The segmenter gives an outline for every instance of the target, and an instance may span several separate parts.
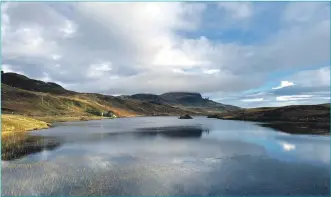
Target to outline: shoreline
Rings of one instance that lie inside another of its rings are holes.
[[[2,138],[8,136],[19,133],[19,134],[32,131],[36,131],[51,128],[53,124],[64,122],[73,122],[90,121],[94,120],[113,119],[115,119],[111,117],[91,116],[34,116],[29,116],[13,114],[3,114],[1,115],[2,123],[1,121],[2,126],[2,130],[1,134]],[[115,118],[126,118],[143,117],[147,117],[150,115],[130,115],[126,116],[120,116]],[[9,125],[5,125],[8,119],[12,119],[16,122],[14,123],[9,123]],[[32,124],[33,124],[33,127],[30,126],[25,123]],[[178,116],[176,115],[167,115],[170,116]],[[155,114],[154,116],[150,116],[153,117],[157,117]]]

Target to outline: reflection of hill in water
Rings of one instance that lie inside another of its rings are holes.
[[[163,127],[145,128],[136,129],[138,130],[137,135],[143,135],[156,136],[158,135],[166,137],[177,138],[200,138],[204,132],[209,133],[209,130],[203,128],[199,126],[180,126],[176,127]]]
[[[45,150],[52,150],[60,146],[61,144],[59,140],[59,139],[51,137],[36,136],[32,136],[27,134],[17,134],[10,136],[6,136],[6,139],[2,140],[2,144],[1,159],[4,160],[12,160],[20,158],[33,153],[37,153],[42,151]]]
[[[105,133],[94,134],[94,136],[102,136],[102,138],[105,138],[106,136],[111,137],[133,137],[137,138],[152,137],[160,136],[164,137],[173,138],[200,138],[204,132],[209,133],[209,129],[205,129],[200,126],[170,126],[168,127],[157,127],[139,128],[133,131],[128,131]]]

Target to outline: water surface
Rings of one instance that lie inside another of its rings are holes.
[[[330,195],[330,140],[329,136],[293,135],[280,132],[249,122],[208,119],[204,117],[196,117],[190,120],[180,120],[175,117],[140,117],[82,122],[59,123],[53,128],[41,131],[32,132],[22,137],[24,142],[21,146],[11,149],[5,149],[7,154],[2,153],[2,195],[45,195],[124,195],[128,196],[137,195],[151,196],[158,195],[166,196],[173,195],[181,196],[188,195],[254,195]]]

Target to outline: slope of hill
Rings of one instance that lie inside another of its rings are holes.
[[[220,112],[239,108],[232,106],[228,106],[205,99],[198,93],[166,93],[161,95],[143,94],[138,94],[130,96],[124,96],[118,97],[100,94],[84,93],[80,93],[68,90],[55,83],[45,82],[28,78],[26,76],[14,73],[2,73],[2,113],[7,113],[30,116],[43,120],[59,120],[94,119],[110,112],[110,113],[120,117],[137,116],[175,115],[179,115],[188,113],[192,115],[206,115],[212,112]]]

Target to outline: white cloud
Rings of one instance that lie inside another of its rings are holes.
[[[280,142],[279,144],[281,145],[284,151],[292,151],[296,149],[296,148],[295,144],[291,144],[286,142]]]
[[[255,93],[246,95],[246,97],[250,97],[263,96],[267,96],[271,94],[272,93],[266,92],[259,92]]]
[[[64,34],[62,35],[66,38],[74,36],[75,32],[76,34],[77,28],[76,26],[72,21],[66,20],[64,25],[61,29],[60,27],[60,31]]]
[[[237,19],[244,19],[252,16],[253,12],[253,7],[250,2],[221,2],[217,4],[220,9],[224,9],[228,12],[229,12],[231,17]]]
[[[215,74],[220,72],[220,70],[218,69],[211,69],[207,70],[203,70],[203,73],[208,74]]]
[[[329,87],[330,85],[330,68],[329,66],[318,69],[312,70],[307,70],[301,71],[291,76],[291,80],[300,85],[306,87],[320,87],[318,86]]]
[[[277,96],[276,99],[278,101],[292,101],[303,100],[308,99],[314,96],[312,95],[291,95],[287,96]]]
[[[1,69],[2,67],[2,71],[7,72],[14,72],[11,68],[11,66],[7,64],[2,64]]]
[[[112,70],[111,66],[111,62],[107,62],[107,61],[105,62],[98,63],[92,64],[90,65],[88,70],[87,72],[87,76],[91,78],[97,78],[101,77],[105,75],[105,72],[108,72]]]
[[[277,70],[302,69],[308,66],[320,65],[330,60],[329,17],[325,17],[324,11],[330,8],[321,3],[317,6],[305,7],[307,13],[313,13],[310,19],[292,22],[298,14],[285,16],[279,29],[262,38],[260,43],[245,43],[228,41],[222,37],[214,39],[209,35],[208,29],[204,32],[204,24],[209,22],[203,17],[210,12],[205,3],[186,3],[180,2],[168,3],[151,2],[131,3],[93,2],[65,3],[20,3],[2,3],[2,58],[7,70],[19,71],[33,78],[43,78],[47,72],[49,80],[61,82],[66,88],[86,92],[92,91],[113,94],[145,92],[158,93],[169,91],[196,91],[204,93],[218,92],[222,96],[229,92],[238,93],[244,90],[257,88],[267,82],[269,74]],[[217,12],[226,12],[226,20],[236,24],[246,19],[253,20],[261,16],[256,16],[255,4],[244,2],[223,2],[218,4]],[[280,87],[288,87],[293,83],[304,86],[314,87],[319,84],[329,87],[328,70],[322,70],[311,74],[303,73],[288,78],[282,82]],[[300,4],[290,3],[286,7],[287,12],[299,12]],[[222,26],[222,33],[233,30],[222,24],[223,20],[212,18],[217,26]],[[244,30],[259,31],[258,25]],[[247,41],[245,36],[237,38]],[[234,101],[241,103],[241,98]]]
[[[245,102],[259,102],[264,101],[264,98],[253,98],[251,99],[243,99],[240,101]]]
[[[61,59],[61,55],[56,54],[52,54],[54,55],[51,55],[51,57],[53,60],[57,60]]]
[[[278,86],[271,89],[280,89],[286,87],[292,86],[295,85],[293,82],[287,81],[281,81],[281,84]]]
[[[316,20],[325,18],[326,15],[329,15],[330,11],[328,7],[329,5],[328,3],[312,2],[296,2],[288,5],[284,11],[283,20],[288,23],[299,22],[303,23],[304,22],[316,22]]]

